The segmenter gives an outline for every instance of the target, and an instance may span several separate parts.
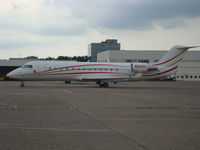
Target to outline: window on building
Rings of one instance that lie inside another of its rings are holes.
[[[130,59],[126,59],[126,62],[132,62],[132,60]]]
[[[138,59],[138,62],[143,63],[149,63],[149,59]]]

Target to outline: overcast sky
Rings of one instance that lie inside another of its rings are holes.
[[[87,55],[88,44],[92,42],[100,42],[111,37],[117,39],[121,44],[122,49],[129,50],[166,50],[175,45],[200,45],[200,0],[0,0],[0,59],[15,57],[37,56],[40,57],[56,57],[60,55],[70,56]]]

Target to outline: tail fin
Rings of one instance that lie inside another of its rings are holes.
[[[170,49],[157,63],[153,64],[155,66],[172,67],[176,67],[180,64],[183,59],[184,56],[188,49],[197,47],[199,46],[192,46],[192,47],[177,45],[179,46],[175,46]]]

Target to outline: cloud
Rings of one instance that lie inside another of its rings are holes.
[[[24,33],[22,33],[6,30],[0,30],[0,49],[6,50],[16,48],[36,47],[42,47],[47,45],[50,46],[58,44],[60,44],[58,40],[54,39],[53,41],[52,39],[45,36],[46,38],[36,35]]]
[[[22,0],[14,1],[16,0],[4,0],[0,8],[0,29],[15,30],[36,34],[52,36],[77,36],[86,34],[90,28],[94,28],[98,30],[101,28],[107,28],[115,30],[131,30],[129,29],[138,30],[145,30],[153,28],[155,24],[156,24],[165,28],[175,28],[185,26],[184,18],[200,17],[200,1],[198,0],[150,0],[103,0],[99,1],[95,0],[78,0],[74,1],[66,0],[36,0],[32,1]]]
[[[21,48],[26,47],[32,45],[36,45],[34,46],[38,45],[37,46],[41,44],[42,46],[42,43],[38,44],[40,43],[30,40],[25,39],[21,40],[17,40],[19,41],[15,40],[12,41],[8,40],[10,41],[6,40],[1,40],[0,43],[0,49],[6,49],[17,48]]]
[[[21,0],[16,1],[12,0],[8,0],[8,1],[1,4],[4,4],[0,6],[0,29],[3,30],[11,30],[29,33],[45,35],[69,36],[85,34],[87,31],[87,25],[83,20],[76,18],[72,18],[70,10],[70,8],[61,6],[62,5],[56,5],[49,3],[46,2],[48,1],[42,0],[29,1]]]
[[[104,27],[112,29],[133,29],[138,30],[149,29],[153,27],[154,23],[160,21],[162,26],[165,28],[171,28],[184,25],[184,21],[178,22],[174,18],[188,18],[200,16],[200,0],[116,0],[104,0],[98,1],[94,0],[70,1],[72,2],[61,0],[55,1],[60,4],[64,4],[71,7],[72,13],[75,17],[83,19],[90,23],[91,26],[97,26]]]
[[[199,36],[200,10],[200,0],[74,0],[1,0],[0,11],[0,45],[1,57],[14,57],[16,54],[21,53],[25,55],[51,56],[62,55],[85,55],[87,51],[87,44],[93,42],[98,42],[106,39],[107,38],[117,38],[122,43],[123,49],[130,49],[134,48],[141,49],[145,46],[153,48],[166,47],[176,44],[175,42],[183,43],[195,43],[191,45],[198,45]]]

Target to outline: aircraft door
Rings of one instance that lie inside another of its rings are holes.
[[[45,61],[42,61],[38,62],[38,70],[39,72],[47,70],[46,69],[46,62]]]
[[[32,62],[32,72],[34,73],[38,72],[38,62],[36,61],[34,62]]]
[[[131,62],[131,71],[133,71],[133,64]]]

